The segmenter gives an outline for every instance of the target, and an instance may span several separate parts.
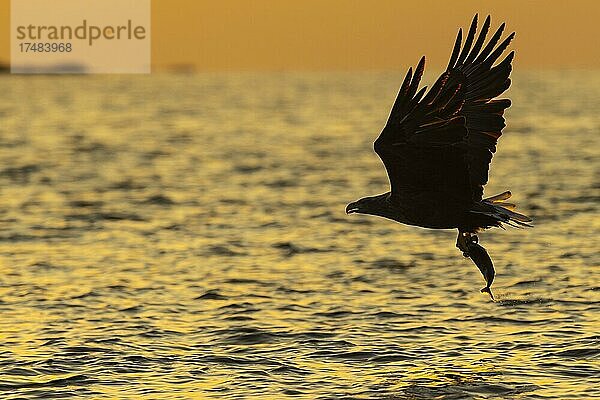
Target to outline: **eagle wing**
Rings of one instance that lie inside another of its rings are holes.
[[[510,87],[511,62],[514,56],[514,51],[498,64],[494,65],[514,37],[513,32],[497,46],[505,26],[503,23],[484,47],[484,43],[490,26],[490,16],[487,17],[476,40],[477,18],[475,14],[463,46],[461,29],[458,34],[447,69],[425,94],[427,87],[417,91],[425,66],[425,57],[421,58],[413,74],[412,67],[407,73],[391,111],[386,125],[374,144],[374,148],[386,167],[393,194],[405,191],[427,191],[464,201],[478,201],[482,199],[483,187],[488,181],[489,166],[504,124],[503,112],[512,103],[507,99],[494,99]]]

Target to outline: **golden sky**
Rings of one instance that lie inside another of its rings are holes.
[[[492,15],[492,28],[506,20],[509,30],[518,32],[512,47],[517,51],[516,65],[525,68],[600,68],[600,47],[597,42],[600,32],[600,0],[409,0],[152,0],[152,43],[153,65],[160,67],[176,64],[190,64],[199,70],[317,70],[404,69],[410,64],[415,64],[421,55],[427,55],[431,67],[440,69],[445,67],[458,27],[467,28],[473,15],[479,11],[481,22],[488,13]],[[9,60],[9,0],[0,0],[0,60]]]

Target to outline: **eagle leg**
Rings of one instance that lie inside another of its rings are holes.
[[[469,250],[470,252],[470,245],[473,243],[478,243],[478,239],[477,235],[469,232],[465,232],[459,231],[456,244],[457,248],[462,251],[464,257],[466,258],[470,257]]]

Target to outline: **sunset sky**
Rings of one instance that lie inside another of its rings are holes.
[[[466,29],[472,17],[478,11],[482,20],[488,13],[492,15],[492,28],[503,21],[507,22],[508,30],[518,32],[512,47],[517,51],[516,65],[525,68],[600,68],[600,46],[596,43],[599,33],[600,0],[542,1],[506,0],[498,1],[464,0],[452,2],[426,0],[412,1],[388,0],[363,1],[357,0],[307,0],[299,1],[265,0],[154,0],[152,12],[152,45],[153,63],[158,69],[170,65],[192,65],[198,70],[336,70],[403,69],[425,53],[431,65],[444,67],[459,25]],[[9,0],[0,0],[0,19],[3,28],[0,37],[0,61],[9,61]]]

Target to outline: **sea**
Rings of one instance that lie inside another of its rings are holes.
[[[130,75],[0,75],[0,398],[7,400],[63,399],[600,399],[600,70],[515,71],[511,88],[505,95],[513,100],[484,193],[489,196],[511,189],[518,211],[534,218],[534,229],[491,229],[478,236],[496,264],[495,302],[478,290],[486,284],[476,267],[455,248],[456,232],[409,227],[380,218],[345,214],[345,205],[361,197],[387,192],[388,178],[371,145],[385,123],[404,71],[218,73]]]

